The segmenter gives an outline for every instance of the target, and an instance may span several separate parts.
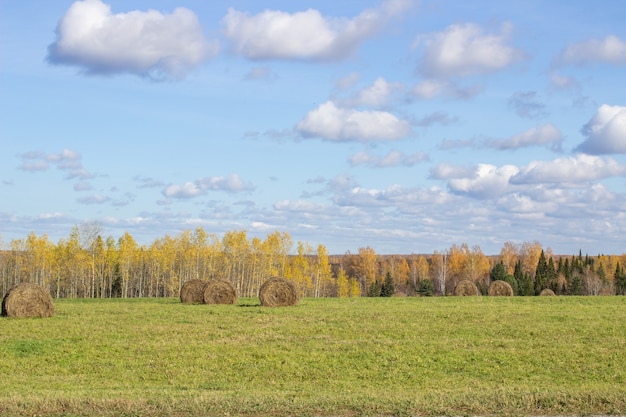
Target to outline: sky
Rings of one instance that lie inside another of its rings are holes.
[[[325,246],[330,253],[341,254],[368,246],[380,254],[430,253],[464,243],[497,255],[505,242],[537,242],[559,254],[622,254],[626,250],[626,3],[621,0],[578,1],[564,0],[482,1],[430,0],[254,1],[154,0],[0,1],[0,238],[4,246],[33,232],[57,241],[83,222],[101,227],[103,235],[118,238],[128,231],[140,245],[200,227],[219,236],[238,229],[262,238],[276,231],[289,233],[293,241]]]

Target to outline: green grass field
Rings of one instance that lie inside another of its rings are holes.
[[[184,305],[175,299],[55,300],[56,316],[48,319],[0,319],[0,415],[92,416],[301,415],[489,415],[626,414],[626,297],[438,297],[412,298],[305,299],[296,307],[262,308],[256,299],[240,299],[239,305]]]

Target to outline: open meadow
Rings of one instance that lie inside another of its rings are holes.
[[[257,299],[240,299],[237,305],[186,305],[173,298],[55,300],[56,316],[44,319],[0,319],[0,415],[90,416],[305,415],[551,415],[626,414],[626,297],[472,297],[378,298],[304,298],[297,307],[261,307]]]

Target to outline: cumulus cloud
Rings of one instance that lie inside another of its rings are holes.
[[[425,51],[418,68],[419,72],[428,77],[434,79],[453,77],[459,77],[491,73],[505,68],[525,58],[524,52],[507,44],[512,28],[510,24],[503,25],[499,34],[486,34],[484,30],[480,25],[472,23],[451,25],[442,32],[418,36],[415,45],[424,45]]]
[[[524,92],[517,92],[512,95],[508,102],[508,106],[518,115],[523,118],[534,119],[547,116],[546,105],[540,102],[537,93],[534,91],[526,91]]]
[[[419,152],[407,155],[399,151],[393,150],[383,157],[372,155],[365,151],[354,154],[349,160],[349,161],[352,166],[365,165],[379,168],[399,166],[405,166],[409,167],[421,162],[426,161],[429,159],[428,155],[423,152]]]
[[[344,58],[354,52],[363,41],[378,32],[389,19],[400,14],[412,5],[411,0],[389,0],[382,3],[380,7],[365,10],[353,19],[324,17],[318,10],[312,9],[294,13],[272,10],[266,10],[254,16],[231,8],[223,19],[224,34],[232,43],[236,51],[248,58],[257,60],[270,59],[334,60]]]
[[[626,153],[626,107],[622,106],[613,106],[605,104],[598,109],[596,113],[588,123],[584,125],[581,132],[588,138],[576,148],[578,151],[596,155],[599,154]]]
[[[54,64],[77,66],[87,74],[93,75],[97,74],[104,75],[122,73],[129,73],[154,79],[171,78],[182,78],[191,69],[218,52],[219,46],[217,42],[206,39],[197,17],[190,9],[178,8],[168,15],[154,10],[112,14],[110,6],[99,0],[83,0],[74,2],[66,13],[60,20],[56,30],[57,40],[48,47],[48,61]]]
[[[515,135],[507,139],[495,140],[485,140],[484,145],[488,147],[500,150],[509,150],[533,146],[547,146],[556,151],[560,151],[563,139],[559,130],[551,124],[548,124],[534,128],[531,128],[517,135]]]
[[[510,191],[509,179],[519,172],[518,167],[511,165],[506,165],[499,167],[489,164],[479,164],[471,177],[463,178],[453,178],[449,180],[448,186],[452,192],[468,195],[475,198],[492,198],[500,196]]]
[[[81,160],[82,158],[80,154],[74,151],[65,148],[61,153],[47,153],[36,151],[27,152],[20,155],[22,161],[18,169],[31,172],[44,171],[52,166],[67,173],[66,179],[72,179],[76,178],[83,179],[89,179],[95,176],[83,168]]]
[[[334,102],[328,101],[308,113],[295,127],[296,131],[306,138],[317,137],[332,141],[357,141],[364,142],[399,139],[408,136],[411,132],[411,128],[409,123],[388,112],[367,110],[361,111],[353,109],[338,107]]]
[[[474,167],[469,167],[457,165],[443,163],[438,165],[430,170],[430,179],[448,179],[469,177],[474,175],[475,169]]]
[[[534,161],[511,177],[511,184],[536,184],[559,183],[585,183],[589,182],[617,176],[626,176],[626,166],[620,164],[612,158],[603,159],[601,157],[583,154],[579,154],[570,157],[562,158],[551,161]]]
[[[100,194],[95,194],[89,196],[78,198],[77,200],[80,204],[91,205],[98,205],[106,203],[112,200],[108,197]]]
[[[375,80],[373,84],[360,91],[356,97],[350,103],[356,106],[382,107],[388,104],[392,97],[403,91],[403,87],[401,83],[391,83],[380,77]]]
[[[226,178],[221,176],[206,178],[201,178],[193,182],[187,182],[182,185],[171,184],[167,186],[162,190],[162,194],[167,198],[186,199],[204,195],[211,191],[224,191],[232,193],[250,191],[254,190],[255,187],[250,183],[246,183],[236,174],[232,174]]]
[[[557,58],[557,63],[564,65],[582,65],[598,63],[604,63],[614,65],[626,65],[626,42],[614,35],[610,35],[601,40],[593,39],[570,45],[564,49]]]

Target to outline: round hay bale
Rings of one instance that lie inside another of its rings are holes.
[[[55,315],[55,311],[51,296],[49,292],[39,285],[28,283],[22,283],[14,286],[6,293],[3,299],[1,312],[2,316],[19,318],[40,317],[51,317]]]
[[[204,289],[203,298],[205,304],[237,304],[238,296],[236,289],[231,282],[220,279],[214,279],[209,281]]]
[[[478,288],[472,281],[468,280],[464,280],[459,282],[455,288],[454,293],[457,296],[477,296],[481,294]]]
[[[512,286],[508,282],[501,280],[496,280],[491,283],[488,290],[488,296],[513,296],[514,292]]]
[[[299,293],[295,284],[287,279],[278,277],[273,277],[264,282],[260,288],[259,292],[259,296],[262,306],[276,307],[283,306],[295,306],[299,301]]]
[[[186,281],[183,285],[180,292],[180,299],[182,303],[200,303],[200,304],[204,302],[204,292],[207,282],[202,280],[196,279],[191,279],[193,280]]]
[[[556,295],[552,289],[546,288],[541,291],[539,295],[542,296],[556,296]]]

